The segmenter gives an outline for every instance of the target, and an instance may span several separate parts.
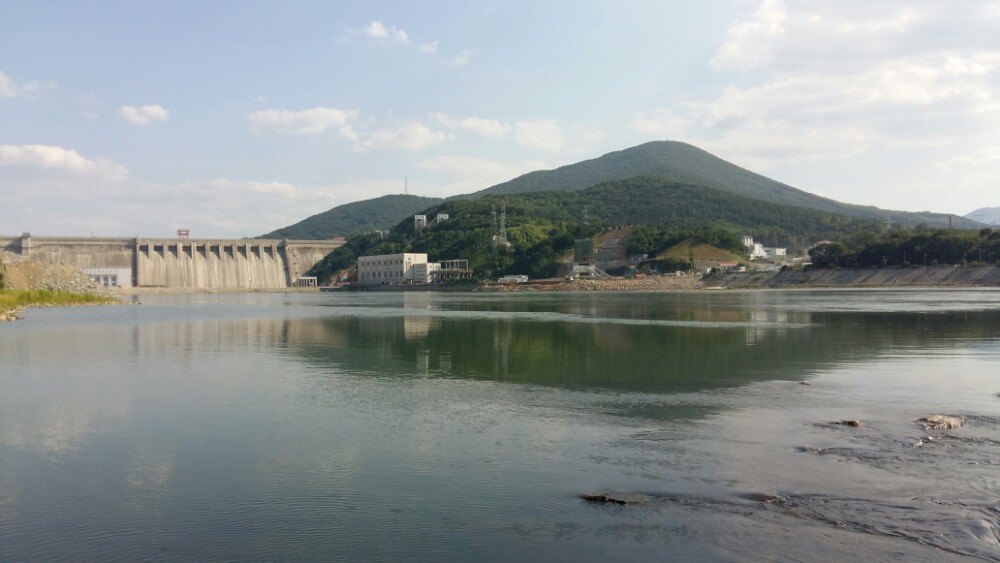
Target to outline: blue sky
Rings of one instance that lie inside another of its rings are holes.
[[[197,237],[256,235],[343,203],[401,191],[406,176],[413,194],[448,195],[477,190],[534,169],[551,168],[659,138],[688,141],[738,164],[809,191],[846,201],[902,209],[965,213],[1000,200],[1000,2],[797,2],[735,0],[710,2],[385,2],[381,3],[11,2],[0,4],[0,233],[163,236],[185,226]]]

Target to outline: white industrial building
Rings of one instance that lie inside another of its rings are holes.
[[[787,257],[787,252],[786,248],[778,247],[764,247],[765,256],[769,259],[779,259]]]
[[[426,282],[428,273],[427,260],[427,253],[404,253],[388,255],[362,256],[357,259],[358,283],[368,285],[391,284],[397,284],[409,282]]]
[[[742,241],[749,260],[785,258],[787,249],[778,247],[765,247],[760,243],[756,243],[751,236],[743,235]]]
[[[421,283],[431,283],[434,278],[434,273],[441,269],[441,263],[431,263],[426,262],[422,263],[414,264],[414,279]]]
[[[358,283],[365,285],[416,283],[436,283],[460,280],[471,276],[467,260],[445,260],[441,262],[428,262],[427,254],[419,253],[400,254],[359,257],[357,261]]]

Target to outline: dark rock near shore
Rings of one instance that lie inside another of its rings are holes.
[[[834,422],[831,424],[840,425],[855,427],[860,427],[862,423],[858,420],[843,420],[838,422]]]
[[[581,498],[586,501],[597,503],[609,503],[623,505],[627,504],[626,500],[603,494],[584,494]]]
[[[964,421],[961,417],[946,415],[930,415],[926,417],[918,419],[918,423],[922,424],[925,429],[936,429],[949,430],[958,428],[964,425]]]

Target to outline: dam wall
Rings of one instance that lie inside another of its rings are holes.
[[[279,249],[279,241],[151,241],[141,240],[137,242],[135,279],[138,287],[190,288],[195,289],[256,289],[289,287],[294,280],[289,280],[284,251]]]
[[[0,237],[0,250],[43,262],[65,264],[84,271],[113,269],[127,272],[134,287],[202,289],[270,289],[290,287],[313,266],[346,241],[342,238],[324,240],[250,239],[228,240],[198,239],[177,239],[34,237],[27,234],[18,237]]]

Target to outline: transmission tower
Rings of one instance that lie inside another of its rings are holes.
[[[583,208],[582,220],[584,225],[589,225],[589,215],[587,206],[585,205]]]
[[[507,238],[506,227],[506,210],[505,203],[502,203],[499,218],[498,218],[495,206],[491,206],[492,221],[494,234],[492,238],[495,246],[500,247],[509,247],[510,244]]]
[[[511,246],[507,238],[506,225],[506,208],[505,203],[501,203],[501,210],[499,222],[498,239],[498,244],[505,246]]]

